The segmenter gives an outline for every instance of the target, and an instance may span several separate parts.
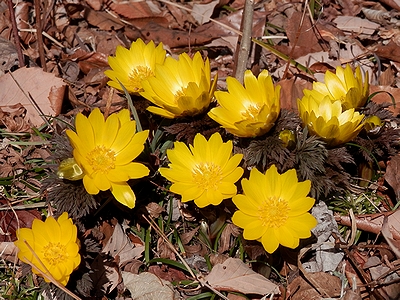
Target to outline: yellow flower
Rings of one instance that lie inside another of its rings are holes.
[[[314,95],[306,95],[300,100],[298,100],[298,106],[300,117],[311,133],[318,136],[326,142],[330,146],[336,146],[348,142],[356,137],[363,127],[363,119],[364,115],[354,111],[354,108],[343,111],[340,100],[332,102],[328,96],[319,101],[313,98]]]
[[[80,112],[76,117],[76,133],[71,130],[67,130],[66,132],[74,149],[73,154],[75,161],[83,171],[83,183],[88,194],[98,194],[100,190],[103,191],[110,189],[116,200],[132,209],[135,205],[136,197],[127,182],[130,179],[136,179],[149,175],[149,169],[143,164],[132,162],[144,149],[144,144],[148,136],[148,130],[136,133],[136,122],[130,120],[130,110],[124,109],[119,112],[108,117],[106,121],[98,108],[95,108],[87,118]]]
[[[336,67],[336,75],[329,71],[325,72],[325,83],[317,82],[313,82],[313,90],[304,90],[304,95],[313,94],[313,97],[317,99],[321,99],[328,95],[332,101],[341,100],[343,110],[362,107],[367,101],[369,93],[368,71],[365,75],[365,80],[363,80],[359,65],[354,72],[348,63],[345,69],[340,66]]]
[[[153,41],[151,41],[146,45],[139,37],[134,43],[133,41],[129,50],[121,46],[117,46],[115,57],[108,57],[109,66],[113,69],[105,71],[105,75],[109,77],[112,81],[108,81],[108,85],[122,91],[121,85],[118,81],[118,79],[129,92],[137,93],[143,90],[141,82],[146,79],[154,76],[155,68],[157,64],[163,64],[166,56],[166,52],[163,48],[163,44],[161,42],[156,48]]]
[[[272,253],[278,248],[279,244],[291,248],[296,248],[299,244],[299,239],[303,238],[307,238],[311,236],[310,230],[317,225],[317,220],[308,212],[314,204],[315,199],[307,197],[312,183],[308,180],[302,182],[298,182],[296,171],[292,169],[280,175],[273,164],[264,175],[255,168],[251,170],[249,179],[242,179],[243,194],[239,194],[233,197],[233,201],[239,210],[235,212],[232,218],[233,223],[239,227],[244,228],[243,237],[248,240],[256,240],[260,241],[267,252]]]
[[[170,188],[172,192],[182,195],[182,202],[193,200],[196,205],[201,208],[210,204],[217,205],[221,203],[223,199],[229,198],[235,195],[237,191],[235,183],[243,175],[243,169],[238,166],[243,156],[242,154],[236,154],[232,156],[232,151],[233,145],[231,141],[224,143],[219,133],[214,133],[208,141],[200,134],[196,134],[193,145],[190,145],[190,150],[183,142],[174,142],[174,149],[167,150],[167,155],[170,162],[169,168],[160,168],[160,174],[173,183]]]
[[[68,218],[68,213],[64,212],[56,221],[53,217],[48,217],[44,222],[38,219],[33,220],[32,229],[26,228],[22,228],[17,231],[17,236],[18,240],[13,243],[19,248],[18,257],[21,261],[32,265],[32,270],[35,274],[42,275],[41,272],[47,275],[51,275],[56,280],[65,286],[69,279],[71,273],[79,266],[81,259],[79,252],[79,242],[77,239],[77,229],[70,218]],[[46,282],[51,282],[47,276],[43,276]]]
[[[283,129],[279,134],[279,139],[281,140],[282,144],[285,148],[292,149],[294,149],[296,145],[296,137],[293,131],[288,129]]]
[[[203,112],[209,105],[213,95],[216,85],[216,77],[211,84],[210,64],[208,58],[204,62],[199,52],[197,52],[192,59],[186,53],[180,54],[178,60],[171,57],[166,58],[164,65],[157,67],[155,77],[149,78],[141,83],[144,91],[139,94],[158,106],[151,106],[147,109],[153,113],[169,118],[174,118],[184,116],[193,116]]]
[[[239,81],[232,77],[227,77],[228,92],[218,91],[214,93],[219,105],[218,107],[211,109],[208,115],[234,135],[241,137],[253,137],[262,135],[268,132],[273,126],[280,112],[280,86],[274,87],[271,77],[266,70],[262,71],[257,78],[253,75],[251,71],[247,70],[244,75],[244,86],[241,85]]]
[[[384,123],[378,116],[372,115],[365,119],[364,125],[364,129],[367,133],[368,134],[373,136],[379,134],[379,133],[381,130]]]

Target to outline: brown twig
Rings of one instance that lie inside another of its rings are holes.
[[[252,33],[253,17],[254,9],[253,0],[246,0],[242,17],[241,25],[241,29],[243,33],[239,38],[240,47],[236,47],[236,54],[237,60],[236,58],[235,72],[234,70],[235,77],[239,82],[243,84],[244,73],[247,68],[247,64],[249,56],[251,46],[252,38]]]
[[[16,22],[15,12],[13,6],[12,0],[7,0],[8,7],[10,12],[10,19],[12,26],[12,30],[15,43],[16,49],[18,56],[19,63],[19,67],[24,67],[25,65],[24,58],[21,47],[20,43],[20,39],[18,34],[18,30]]]
[[[40,0],[34,0],[35,11],[36,17],[36,27],[37,39],[39,55],[42,68],[44,72],[47,72],[46,60],[45,59],[44,47],[42,31],[42,24],[40,8]]]
[[[357,229],[375,234],[379,234],[382,230],[382,226],[384,216],[389,216],[394,212],[383,212],[381,213],[373,214],[359,215],[355,217],[354,221],[356,225]],[[335,216],[335,220],[338,224],[351,227],[352,223],[349,216],[340,216]],[[392,230],[393,238],[400,241],[400,235],[393,231]],[[381,217],[382,222],[373,222],[372,220],[376,219]]]

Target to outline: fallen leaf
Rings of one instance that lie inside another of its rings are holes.
[[[314,299],[316,300],[323,299],[318,291],[319,290],[324,290],[325,294],[331,297],[336,297],[340,295],[341,287],[341,282],[340,278],[323,272],[317,272],[315,273],[307,273],[307,277],[311,276],[314,280],[314,282],[318,284],[318,287],[314,287],[309,283],[301,276],[296,277],[288,286],[288,295],[287,299],[298,300],[303,299],[307,299],[309,300]]]
[[[18,252],[18,248],[15,246],[13,242],[0,242],[0,258],[3,259],[7,260],[11,262],[15,262],[16,261],[16,257]]]
[[[106,30],[118,30],[122,28],[123,28],[124,24],[118,19],[110,14],[104,11],[96,11],[91,9],[87,7],[84,11],[84,14],[86,19],[90,24],[99,28],[99,29]]]
[[[380,25],[371,21],[357,17],[347,16],[338,16],[334,21],[334,23],[336,23],[338,28],[344,31],[351,32],[357,34],[361,34],[372,35],[375,31],[376,29],[380,27]]]
[[[44,123],[44,121],[40,115],[49,116],[57,116],[61,111],[63,96],[66,85],[61,78],[54,77],[54,74],[44,72],[41,68],[28,68],[24,67],[17,70],[11,74],[8,73],[0,77],[0,86],[2,87],[0,90],[0,108],[4,111],[9,111],[9,107],[18,104],[22,104],[27,111],[26,117],[33,125],[38,127]],[[32,102],[28,99],[26,95],[30,95],[40,109],[40,114]],[[58,98],[54,96],[58,94]]]
[[[280,294],[278,286],[263,276],[250,269],[242,260],[234,258],[229,258],[222,264],[218,264],[214,266],[209,274],[204,279],[215,289],[223,291],[234,291],[246,294],[257,294],[262,295],[273,294]]]
[[[309,81],[307,81],[300,77],[295,76],[290,79],[285,79],[278,82],[275,84],[281,86],[281,109],[286,109],[297,112],[298,111],[297,104],[297,100],[302,98],[304,94],[303,93],[303,89],[312,89],[312,83]]]
[[[219,4],[219,0],[215,0],[210,2],[206,4],[195,3],[193,6],[191,13],[195,20],[201,25],[205,23],[209,22],[210,18],[212,15],[216,6]]]
[[[184,272],[182,271],[166,265],[153,265],[149,267],[148,271],[153,274],[157,276],[159,278],[165,280],[169,282],[176,282],[188,279]]]
[[[136,259],[140,257],[145,248],[144,246],[140,246],[134,245],[128,237],[123,230],[121,224],[117,223],[114,228],[114,231],[111,237],[103,248],[102,252],[106,253],[114,257],[119,256],[119,265],[122,266],[127,263],[134,259]]]
[[[159,278],[155,275],[151,273],[147,272],[143,272],[138,275],[133,274],[128,272],[121,272],[124,284],[131,294],[131,298],[137,300],[149,300],[153,299],[168,300],[179,299],[179,296],[174,293],[174,288],[170,282],[164,280]]]
[[[10,210],[0,210],[0,242],[8,241],[12,242],[16,240],[16,230],[19,228],[31,228],[33,220],[41,218],[41,213],[36,209],[14,210],[8,209]],[[3,206],[8,204],[5,200],[1,200],[0,203]]]
[[[392,188],[395,193],[397,199],[399,199],[400,197],[400,155],[396,155],[391,158],[391,159],[387,164],[386,172],[385,173],[384,177],[386,181]]]
[[[400,89],[388,86],[379,86],[371,85],[370,88],[370,92],[371,94],[377,92],[379,92],[372,97],[372,101],[378,103],[378,104],[387,103],[391,103],[392,105],[387,108],[390,111],[394,113],[394,115],[399,115],[400,113]],[[391,97],[392,96],[395,102],[394,105]]]
[[[398,208],[398,210],[389,216],[385,216],[382,227],[382,234],[386,240],[389,245],[391,249],[395,254],[397,258],[400,258],[400,239],[396,239],[396,235],[398,238],[400,235],[400,211]]]
[[[398,11],[400,11],[400,0],[381,0],[379,1],[397,10]]]

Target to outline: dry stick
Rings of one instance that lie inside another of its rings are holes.
[[[7,0],[8,7],[10,12],[10,19],[12,26],[12,30],[14,38],[16,49],[18,56],[19,63],[19,67],[25,67],[24,58],[22,51],[20,43],[19,35],[18,34],[18,30],[16,22],[15,13],[13,6],[12,0]]]
[[[272,53],[282,59],[287,61],[294,66],[300,70],[304,72],[312,75],[314,73],[306,67],[292,59],[290,57],[275,49],[271,46],[264,42],[260,41],[255,38],[251,38],[253,43],[257,44],[264,48],[269,50]],[[240,36],[242,35],[242,32],[234,28],[219,21],[212,19],[210,19],[210,21]],[[159,1],[167,4],[172,5],[189,12],[193,12],[193,10],[183,6],[177,3],[171,2],[168,0],[157,0]],[[279,36],[276,38],[287,38],[284,36]],[[195,13],[199,15],[203,15],[202,14],[194,12]],[[267,37],[270,38],[274,38],[272,37]]]
[[[251,47],[252,37],[253,14],[254,10],[254,4],[253,0],[246,0],[242,17],[241,25],[242,35],[239,42],[241,46],[236,48],[236,64],[234,73],[237,80],[243,85],[244,73],[247,68],[247,64]]]
[[[38,49],[42,68],[44,72],[47,72],[47,68],[45,58],[44,49],[43,45],[44,45],[43,41],[42,28],[42,23],[40,9],[40,0],[34,0],[35,11],[36,17],[36,27],[37,37]]]
[[[149,224],[164,240],[169,247],[177,256],[181,261],[193,278],[196,278],[201,285],[206,287],[208,288],[220,297],[225,300],[229,300],[228,298],[208,284],[200,274],[200,276],[196,276],[191,269],[184,259],[175,248],[169,240],[154,221],[154,220],[148,218],[144,215],[141,216],[149,223]]]

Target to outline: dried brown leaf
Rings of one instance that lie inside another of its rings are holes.
[[[11,74],[19,85],[16,84],[10,74],[8,73],[0,77],[0,84],[3,88],[0,91],[0,108],[4,111],[10,111],[10,107],[17,104],[21,104],[26,108],[27,112],[26,118],[35,126],[39,126],[44,123],[43,119],[39,116],[43,113],[46,116],[57,116],[60,112],[63,99],[62,91],[65,89],[65,84],[61,78],[57,78],[52,74],[44,72],[41,68],[24,68],[19,69]],[[38,112],[34,105],[26,96],[28,94],[32,96],[38,107],[40,108],[41,112]]]
[[[187,277],[184,273],[183,271],[164,265],[153,265],[149,267],[148,271],[163,280],[165,280],[169,282],[175,282],[187,279]]]
[[[237,237],[241,234],[241,229],[235,225],[233,224],[228,224],[224,229],[220,237],[218,251],[219,253],[223,253],[228,250],[231,249],[233,240],[231,239],[232,235],[233,237]]]
[[[351,32],[356,34],[360,34],[371,35],[378,29],[380,25],[374,22],[364,19],[358,17],[348,16],[339,16],[333,21],[336,23],[338,28],[344,31]]]
[[[313,299],[317,300],[322,299],[321,294],[317,291],[323,291],[325,295],[329,295],[331,297],[336,297],[340,295],[341,287],[341,282],[340,278],[323,272],[319,272],[315,273],[307,273],[307,277],[312,277],[314,282],[319,286],[314,287],[307,282],[303,277],[299,276],[294,279],[289,285],[288,288],[289,298],[294,300],[307,299]]]
[[[122,266],[134,259],[140,258],[143,251],[145,247],[138,245],[134,245],[124,231],[119,223],[114,226],[114,230],[112,235],[104,247],[102,252],[106,253],[113,257],[119,256],[119,265]]]
[[[147,212],[151,215],[150,216],[153,218],[157,218],[159,217],[161,213],[165,211],[165,209],[158,204],[154,202],[152,202],[146,205]]]
[[[399,199],[400,197],[400,155],[395,155],[397,156],[392,157],[390,161],[387,164],[386,172],[385,173],[384,177],[388,184],[391,186],[395,193],[397,198]]]
[[[17,257],[18,249],[13,242],[0,242],[0,258],[11,262],[15,262]]]
[[[399,259],[400,257],[400,210],[398,210],[389,216],[385,216],[382,227],[382,234],[385,238],[391,249]]]
[[[89,8],[84,9],[84,14],[86,19],[90,24],[99,28],[103,30],[118,30],[124,27],[124,25],[120,20],[108,13],[104,11],[96,11]]]
[[[41,218],[41,213],[36,209],[14,210],[12,212],[11,208],[8,210],[0,210],[0,242],[12,242],[16,240],[16,230],[20,228],[31,228],[33,220]],[[0,205],[4,206],[8,205],[6,200],[0,200]]]
[[[204,279],[214,288],[221,291],[234,291],[246,294],[254,294],[265,295],[273,293],[276,294],[280,294],[278,286],[260,274],[257,273],[250,269],[242,260],[234,258],[229,258],[222,264],[215,265],[209,274]]]
[[[294,77],[290,79],[285,79],[280,81],[275,84],[281,86],[281,108],[286,109],[297,112],[298,111],[297,104],[297,100],[303,98],[303,89],[312,89],[312,83],[301,78],[297,77]]]

